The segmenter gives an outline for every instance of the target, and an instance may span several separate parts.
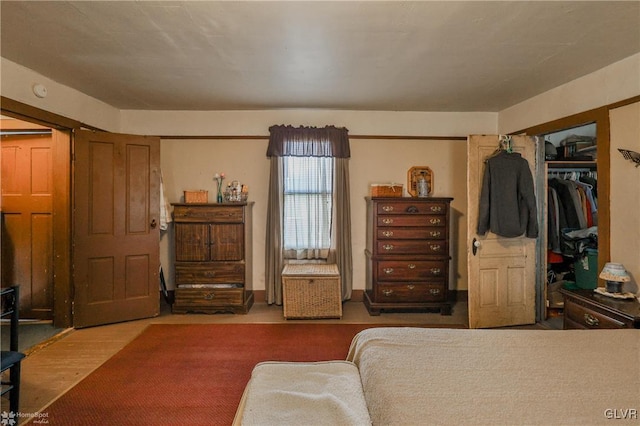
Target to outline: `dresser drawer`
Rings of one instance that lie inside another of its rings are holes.
[[[424,302],[440,302],[446,300],[446,292],[444,283],[419,283],[415,282],[407,283],[385,283],[379,282],[376,288],[376,301],[380,303],[393,302],[398,303],[407,302],[405,303]]]
[[[193,284],[221,284],[225,283],[242,284],[245,279],[245,267],[244,263],[232,262],[216,262],[215,264],[207,263],[196,263],[182,262],[175,265],[175,277],[176,285]]]
[[[443,202],[422,202],[392,201],[386,201],[377,204],[377,213],[381,215],[392,214],[402,214],[413,215],[417,214],[421,215],[428,214],[434,214],[445,215],[448,208],[448,204]]]
[[[230,206],[221,207],[215,206],[204,206],[200,205],[196,207],[184,205],[175,205],[174,208],[173,217],[176,222],[197,222],[220,223],[242,223],[244,220],[244,211],[242,207]]]
[[[227,305],[242,306],[243,302],[244,288],[177,288],[175,292],[174,310],[177,309],[181,311],[198,311],[200,307],[206,309],[215,306],[223,306]]]
[[[384,241],[378,241],[376,244],[377,254],[400,254],[423,255],[442,255],[448,253],[448,245],[446,240],[388,240]]]
[[[386,281],[416,281],[430,279],[439,279],[446,275],[447,261],[419,261],[411,260],[393,261],[385,260],[377,262],[377,267],[378,279]]]
[[[571,299],[565,299],[564,309],[565,321],[565,328],[601,329],[610,329],[627,328],[628,326],[623,318],[617,318],[610,313],[606,313],[599,310],[595,307],[588,307],[578,303]]]
[[[381,215],[377,217],[377,225],[380,227],[446,227],[446,219],[444,216],[432,215]]]
[[[379,240],[396,239],[422,239],[420,240],[429,239],[445,239],[446,230],[441,227],[406,228],[401,228],[386,227],[377,229],[377,236]]]

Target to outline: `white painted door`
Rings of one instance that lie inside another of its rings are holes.
[[[536,239],[523,236],[512,238],[501,237],[489,231],[483,236],[477,234],[479,203],[486,159],[492,155],[500,145],[499,135],[473,135],[468,137],[468,162],[467,166],[468,198],[468,248],[467,253],[469,282],[468,286],[469,308],[469,328],[483,328],[500,327],[535,323],[536,251]],[[533,176],[535,176],[536,143],[533,138],[525,136],[512,136],[512,149],[528,161]]]

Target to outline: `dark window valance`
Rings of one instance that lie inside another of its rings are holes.
[[[267,152],[267,157],[298,156],[329,157],[350,158],[350,151],[348,134],[348,130],[344,127],[340,128],[333,126],[327,126],[323,128],[309,127],[301,126],[296,128],[290,125],[276,125],[269,128],[270,133],[269,144]]]

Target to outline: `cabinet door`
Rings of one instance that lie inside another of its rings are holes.
[[[210,229],[211,235],[211,260],[216,261],[239,261],[244,259],[244,224],[212,224]]]
[[[209,233],[209,225],[200,223],[175,223],[176,261],[208,261]]]

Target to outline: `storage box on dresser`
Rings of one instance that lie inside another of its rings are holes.
[[[219,204],[174,204],[175,248],[175,301],[172,308],[174,313],[198,312],[203,313],[228,312],[247,314],[254,301],[252,289],[252,231],[252,203],[221,203]]]
[[[367,197],[367,245],[365,250],[367,261],[364,303],[371,315],[378,315],[384,310],[439,308],[443,315],[451,315],[451,304],[448,297],[449,275],[449,214],[452,198],[383,198]]]
[[[285,319],[313,319],[342,318],[341,281],[337,265],[333,264],[286,264],[282,273],[283,297],[283,310]]]

